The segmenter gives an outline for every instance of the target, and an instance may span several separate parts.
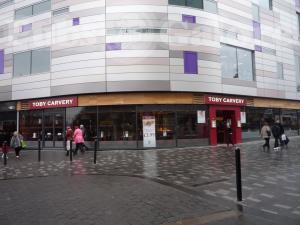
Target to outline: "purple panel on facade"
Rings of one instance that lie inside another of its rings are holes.
[[[0,74],[3,74],[4,72],[4,50],[0,50]]]
[[[182,17],[182,22],[192,23],[196,23],[196,17],[191,15],[187,15],[183,14]]]
[[[73,18],[73,26],[81,25],[80,24],[80,18],[79,17],[77,18]]]
[[[198,74],[198,57],[197,52],[193,52],[185,51],[184,54],[184,73],[187,74]]]
[[[253,21],[253,34],[255,39],[259,39],[260,41],[261,37],[261,27],[259,22]]]
[[[32,30],[32,23],[24,25],[22,25],[21,32],[24,32]]]
[[[255,46],[255,51],[262,52],[262,46],[256,45]]]
[[[121,50],[121,43],[107,43],[106,46],[106,51],[108,51]]]
[[[300,8],[300,0],[295,0],[295,4],[297,8]]]

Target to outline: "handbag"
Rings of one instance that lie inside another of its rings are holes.
[[[21,140],[21,145],[22,149],[28,148],[27,147],[27,143],[25,141]]]
[[[70,149],[71,141],[69,140],[67,140],[66,145],[66,150],[69,151],[70,151]]]

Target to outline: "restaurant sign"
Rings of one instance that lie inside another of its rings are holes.
[[[78,98],[73,96],[74,97],[65,97],[57,98],[43,99],[33,100],[29,101],[29,109],[38,109],[57,108],[74,107],[78,106]]]
[[[246,99],[238,97],[236,97],[212,96],[206,95],[205,98],[205,102],[206,104],[221,105],[228,105],[241,106],[245,106],[246,104]]]

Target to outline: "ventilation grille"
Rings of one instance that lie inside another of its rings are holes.
[[[204,95],[196,94],[194,94],[193,97],[193,104],[205,104],[204,99]]]
[[[246,105],[249,106],[254,106],[254,99],[252,98],[248,98],[246,101]]]
[[[29,102],[21,102],[20,105],[20,109],[23,110],[29,110]]]

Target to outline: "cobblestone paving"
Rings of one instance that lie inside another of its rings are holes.
[[[0,195],[0,224],[5,225],[88,225],[96,224],[105,225],[150,225],[175,222],[187,218],[210,214],[219,210],[221,213],[224,208],[209,204],[183,192],[175,190],[169,187],[146,180],[137,178],[110,176],[67,176],[63,178],[56,176],[51,176],[38,179],[23,179],[7,180],[1,183],[1,190],[9,190]]]
[[[181,187],[194,193],[201,197],[220,203],[220,199],[224,200],[223,205],[236,200],[235,179],[234,150],[223,147],[205,147],[203,148],[192,148],[138,151],[116,151],[98,152],[97,165],[93,164],[92,152],[76,156],[72,165],[62,152],[57,152],[46,151],[42,153],[43,162],[37,163],[37,152],[24,151],[20,160],[14,159],[13,154],[9,155],[8,167],[0,166],[0,179],[5,180],[24,178],[47,177],[59,176],[68,177],[72,175],[100,175],[137,176],[149,178],[169,184],[174,187]],[[300,138],[291,138],[288,149],[278,152],[263,152],[260,147],[261,143],[253,143],[241,145],[242,152],[243,178],[243,192],[244,200],[242,204],[245,208],[257,210],[264,215],[285,220],[290,219],[300,225]]]

